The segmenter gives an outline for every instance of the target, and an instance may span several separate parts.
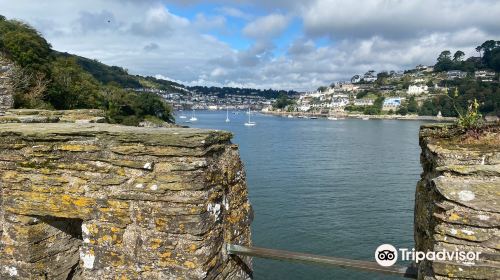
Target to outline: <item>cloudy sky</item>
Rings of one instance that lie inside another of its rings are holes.
[[[496,0],[232,0],[84,0],[15,0],[0,0],[0,13],[7,17],[24,20],[40,30],[56,50],[69,52],[126,68],[133,74],[153,75],[181,82],[188,85],[207,85],[306,90],[329,84],[334,81],[349,79],[352,75],[370,70],[402,70],[421,64],[434,64],[436,56],[444,49],[463,50],[468,55],[477,55],[473,48],[487,39],[500,40],[500,1]]]

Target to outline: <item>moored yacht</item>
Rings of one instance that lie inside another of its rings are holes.
[[[248,115],[248,122],[244,122],[246,123],[243,125],[248,126],[255,126],[256,124],[256,123],[251,121],[251,113],[250,108],[247,113]]]

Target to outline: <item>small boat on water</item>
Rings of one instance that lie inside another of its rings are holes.
[[[184,119],[188,118],[184,115],[179,116],[180,119]]]
[[[338,120],[338,118],[330,116],[326,118],[329,120]]]
[[[193,108],[192,116],[189,120],[190,122],[194,122],[198,120],[195,114],[195,110]]]
[[[367,117],[363,117],[362,120],[369,120],[371,118]]]
[[[310,119],[317,119],[319,118],[315,116],[311,116]]]
[[[248,115],[248,122],[245,122],[244,125],[247,126],[255,126],[256,124],[256,123],[251,121],[251,113],[250,108],[247,113]]]
[[[293,116],[289,114],[287,117],[289,118],[293,118]]]
[[[228,110],[228,108],[226,108],[227,112],[226,110],[226,118],[225,122],[227,123],[230,122]]]

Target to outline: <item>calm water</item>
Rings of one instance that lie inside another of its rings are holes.
[[[416,121],[342,120],[337,121],[292,119],[263,115],[253,116],[258,126],[245,128],[246,114],[230,114],[231,122],[225,123],[226,112],[198,112],[199,121],[190,126],[228,130],[234,133],[233,142],[239,144],[240,152],[246,167],[250,199],[255,211],[255,217],[252,227],[254,245],[265,247],[356,259],[373,260],[374,251],[380,244],[389,243],[397,247],[413,247],[413,213],[414,191],[421,169],[419,163],[418,130],[421,123]],[[334,268],[258,259],[254,259],[254,275],[256,280],[273,279],[401,279],[384,275]]]

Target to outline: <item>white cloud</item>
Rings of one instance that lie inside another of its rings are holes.
[[[365,38],[377,35],[389,38],[411,38],[417,36],[424,36],[430,33],[459,31],[471,27],[479,27],[487,31],[497,31],[500,26],[498,22],[498,15],[500,11],[500,2],[492,0],[442,0],[438,1],[432,0],[382,0],[360,1],[338,0],[316,0],[312,5],[302,6],[299,13],[303,19],[306,32],[314,36],[328,36],[332,38],[357,38],[361,37]]]
[[[253,18],[254,17],[250,14],[246,13],[241,10],[237,8],[225,6],[217,9],[216,10],[221,13],[227,16],[244,19],[245,20],[249,20]]]
[[[99,60],[107,64],[122,66],[134,74],[157,75],[190,85],[220,85],[265,88],[270,87],[303,90],[316,88],[370,70],[401,70],[420,64],[433,64],[438,54],[444,49],[465,51],[467,55],[475,55],[474,47],[488,39],[500,39],[500,27],[497,18],[500,13],[500,2],[492,0],[403,0],[371,0],[361,1],[333,0],[279,0],[275,1],[253,0],[216,0],[212,1],[190,0],[103,1],[95,0],[76,1],[48,0],[33,1],[27,0],[0,0],[1,13],[7,17],[25,20],[40,30],[56,50],[69,52]],[[215,3],[216,7],[190,16],[182,16],[167,9],[175,1],[178,8],[189,10],[199,3]],[[282,35],[292,20],[302,22],[303,29],[294,30],[294,35],[283,43]],[[234,41],[241,40],[237,50],[222,40]]]
[[[158,7],[151,8],[147,11],[145,17],[139,21],[132,24],[130,29],[135,35],[146,36],[159,36],[169,34],[176,30],[182,29],[187,27],[190,23],[188,19],[175,15],[171,13],[163,6],[156,6]]]
[[[254,38],[270,38],[278,35],[285,30],[288,24],[289,20],[287,17],[281,14],[271,14],[266,16],[260,17],[246,25],[243,30],[243,34],[249,37]]]

